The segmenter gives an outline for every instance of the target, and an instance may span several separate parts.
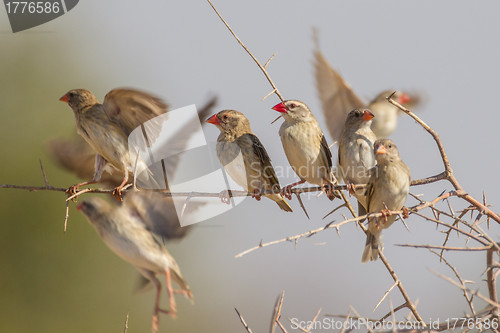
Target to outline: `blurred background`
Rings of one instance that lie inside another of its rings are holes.
[[[67,188],[79,180],[56,166],[47,153],[47,143],[51,138],[75,136],[73,112],[58,99],[71,88],[89,88],[100,100],[114,87],[128,86],[146,90],[165,98],[173,108],[202,103],[215,94],[220,97],[217,110],[231,108],[244,112],[276,165],[288,165],[277,133],[281,122],[270,124],[277,114],[270,108],[279,101],[274,95],[262,102],[262,97],[272,90],[262,73],[227,30],[206,1],[83,1],[63,17],[29,30],[12,34],[5,11],[0,8],[0,139],[1,155],[0,184],[43,185],[38,159],[42,159],[50,184]],[[485,192],[489,204],[500,203],[497,170],[500,158],[496,133],[500,119],[498,106],[489,99],[498,95],[500,71],[499,2],[413,1],[237,1],[219,0],[213,2],[231,26],[262,63],[277,51],[277,55],[267,69],[284,97],[304,100],[324,125],[314,81],[312,27],[318,27],[321,50],[327,59],[366,101],[384,89],[399,88],[424,94],[426,103],[415,111],[440,134],[456,174],[463,187],[478,199]],[[391,310],[387,300],[373,314],[372,310],[393,282],[381,262],[360,264],[365,236],[353,223],[343,227],[339,236],[333,229],[300,241],[297,247],[290,243],[264,248],[236,260],[234,255],[257,244],[314,229],[348,214],[344,209],[322,221],[322,217],[338,204],[323,197],[304,200],[311,218],[307,221],[295,198],[291,203],[295,214],[282,213],[271,200],[247,200],[229,212],[197,225],[187,238],[167,246],[177,260],[195,296],[195,306],[178,296],[178,318],[160,317],[160,332],[241,332],[245,331],[233,309],[239,309],[254,332],[267,332],[276,297],[285,289],[282,323],[291,330],[287,317],[310,321],[321,307],[323,314],[347,314],[351,305],[363,315],[377,319]],[[68,231],[64,234],[65,194],[58,192],[34,192],[1,189],[0,194],[0,332],[123,332],[125,318],[129,312],[129,332],[149,332],[155,292],[133,293],[138,275],[133,267],[110,252],[81,214],[70,204]],[[408,243],[441,245],[445,237],[433,224],[413,216],[407,220],[410,232],[399,222],[384,234],[385,254],[426,321],[462,316],[469,309],[460,290],[429,272],[429,268],[451,276],[452,272],[427,250],[393,246]],[[408,117],[402,117],[393,137],[415,180],[442,172],[442,164],[433,139]],[[446,258],[484,294],[485,253],[447,252]],[[428,200],[451,187],[446,181],[422,187],[410,190]],[[215,127],[203,126],[208,140],[215,140],[219,132]],[[403,302],[396,289],[389,296],[395,307]],[[450,245],[464,246],[465,239],[453,234]],[[489,236],[498,240],[498,224],[492,223]],[[280,179],[282,186],[297,180],[292,176]],[[465,205],[456,199],[450,203],[457,211]],[[406,205],[416,204],[410,197]]]

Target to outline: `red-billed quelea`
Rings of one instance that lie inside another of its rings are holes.
[[[134,129],[149,120],[167,111],[167,105],[157,98],[144,92],[132,89],[114,89],[105,96],[104,103],[100,104],[95,96],[89,91],[85,89],[72,89],[59,99],[67,103],[73,110],[76,122],[77,131],[93,149],[96,153],[94,177],[92,181],[78,184],[70,188],[73,192],[80,186],[98,182],[107,163],[122,172],[123,178],[121,184],[115,188],[115,195],[121,200],[121,191],[127,183],[129,176],[129,172],[133,171],[135,162],[130,160],[128,145],[128,137]],[[148,170],[144,162],[139,159],[137,170]]]
[[[188,285],[182,276],[179,266],[160,241],[149,231],[139,215],[126,203],[115,208],[102,199],[93,197],[84,201],[76,207],[82,211],[102,239],[111,250],[124,260],[132,264],[142,275],[153,283],[156,288],[156,297],[152,323],[153,332],[158,330],[159,314],[161,312],[176,316],[176,306],[174,293],[183,293],[188,299],[193,300],[193,296]],[[158,273],[166,277],[166,287],[169,298],[169,310],[160,309],[160,300],[161,284],[157,277]],[[180,290],[173,290],[172,280],[179,284]]]
[[[338,163],[336,172],[339,179],[343,179],[345,183],[354,185],[367,183],[370,177],[369,170],[375,166],[375,159],[373,149],[373,144],[376,140],[375,135],[371,129],[371,122],[374,117],[371,110],[361,108],[350,111],[346,120],[343,132],[340,138],[338,150]],[[364,194],[365,190],[349,190],[354,194],[358,200],[358,211],[360,215],[365,215],[366,199]]]
[[[292,184],[285,187],[283,193],[289,197],[291,196],[291,188],[296,185],[306,182],[321,186],[328,185],[327,195],[331,201],[335,197],[332,186],[335,181],[332,172],[332,155],[325,137],[316,119],[307,105],[301,101],[295,100],[288,100],[273,106],[273,110],[280,112],[285,121],[281,125],[279,132],[284,150],[290,165],[301,181]]]
[[[270,159],[264,147],[256,135],[252,133],[248,119],[241,113],[235,110],[223,110],[209,118],[207,122],[216,126],[221,132],[217,140],[217,144],[216,148],[218,157],[225,170],[236,183],[250,193],[258,200],[260,200],[260,192],[264,190],[274,190],[280,192],[280,185]],[[292,212],[292,209],[279,192],[274,194],[265,194],[264,196],[276,202],[281,209],[288,212]],[[221,196],[224,202],[229,203],[228,199]]]
[[[410,171],[406,164],[401,160],[397,147],[390,139],[382,139],[375,142],[374,146],[377,163],[376,167],[371,171],[371,175],[366,192],[367,198],[367,211],[370,213],[381,212],[384,216],[369,219],[368,231],[366,245],[362,257],[362,262],[373,261],[377,259],[381,232],[392,225],[396,217],[395,215],[388,215],[391,211],[403,209],[409,190],[411,179]]]
[[[340,138],[347,115],[352,110],[358,108],[367,108],[371,110],[375,117],[371,125],[373,131],[378,139],[390,136],[397,126],[397,118],[402,112],[395,106],[389,103],[386,98],[390,96],[394,90],[387,90],[380,93],[370,102],[366,103],[360,98],[356,94],[351,87],[342,77],[339,73],[332,68],[319,49],[316,37],[316,45],[314,65],[317,90],[320,98],[327,126],[333,140],[337,142]],[[404,106],[411,107],[418,103],[418,97],[410,95],[402,91],[397,90],[393,99]]]

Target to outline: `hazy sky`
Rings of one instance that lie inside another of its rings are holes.
[[[457,177],[466,191],[480,199],[484,190],[490,204],[500,203],[498,172],[500,157],[497,136],[500,109],[490,98],[498,96],[500,45],[499,3],[495,1],[346,1],[219,1],[213,2],[236,33],[262,63],[278,52],[267,69],[285,98],[302,100],[307,103],[326,131],[312,73],[312,27],[318,28],[321,50],[327,59],[366,101],[384,89],[397,88],[422,93],[425,103],[415,111],[440,134]],[[272,89],[258,68],[230,34],[206,1],[100,1],[82,0],[72,11],[50,23],[12,35],[4,9],[0,9],[1,52],[15,53],[15,49],[35,47],[45,74],[43,85],[32,87],[32,92],[3,96],[2,116],[9,117],[8,101],[19,96],[53,106],[48,110],[19,109],[14,111],[27,117],[34,112],[46,113],[62,125],[55,133],[26,132],[36,145],[54,136],[69,135],[73,130],[73,117],[67,106],[57,101],[68,89],[84,87],[94,92],[100,100],[112,87],[129,86],[150,91],[166,99],[173,108],[202,103],[213,95],[219,96],[218,109],[237,109],[245,114],[270,155],[274,165],[288,165],[277,133],[281,122],[270,125],[277,113],[270,108],[279,101],[276,96],[261,100]],[[186,279],[192,287],[196,300],[194,307],[181,300],[179,319],[161,318],[161,331],[184,331],[229,332],[244,332],[233,308],[238,307],[254,332],[267,332],[275,297],[285,289],[284,318],[312,319],[319,308],[325,313],[347,313],[351,304],[363,315],[377,318],[390,311],[387,301],[373,314],[372,309],[393,282],[381,263],[360,264],[365,237],[353,224],[342,227],[340,237],[332,230],[299,242],[297,249],[289,242],[260,250],[236,260],[235,254],[259,243],[303,232],[343,218],[339,212],[322,221],[324,215],[339,204],[323,197],[304,200],[312,220],[307,221],[295,198],[291,203],[295,214],[285,214],[273,202],[248,200],[234,209],[203,224],[187,238],[172,248]],[[385,253],[413,299],[420,299],[419,308],[425,320],[460,316],[468,309],[458,289],[439,279],[427,267],[451,275],[429,251],[396,247],[392,244],[408,243],[441,245],[444,238],[430,223],[413,216],[407,222],[410,232],[399,222],[384,234]],[[430,136],[410,118],[402,117],[393,138],[415,179],[437,174],[443,169],[436,146]],[[448,259],[469,279],[475,280],[480,287],[486,260],[482,254],[449,253]],[[425,193],[424,199],[431,199],[452,185],[443,182],[410,190],[416,194]],[[130,333],[147,331],[153,297],[151,292],[141,315],[146,326],[131,328]],[[204,126],[207,140],[214,141],[219,133],[214,126]],[[401,297],[395,289],[390,296],[395,307],[401,303]],[[498,240],[498,226],[493,224],[489,235]],[[295,177],[279,179],[282,185],[297,181]],[[120,330],[123,317],[111,318]],[[454,199],[454,209],[462,209],[465,205]],[[464,238],[453,243],[463,247]],[[131,277],[135,274],[132,267],[126,271]]]

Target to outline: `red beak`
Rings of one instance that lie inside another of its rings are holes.
[[[63,96],[59,99],[59,100],[63,102],[68,103],[68,97],[69,96],[65,95]]]
[[[287,108],[283,102],[281,103],[279,103],[275,105],[272,109],[281,113],[286,113],[288,112]]]
[[[375,149],[375,153],[376,155],[387,154],[387,151],[384,145],[383,144],[379,144]]]
[[[370,110],[366,109],[365,108],[364,113],[362,119],[363,121],[367,121],[373,119],[374,117],[373,113]]]
[[[400,98],[399,97],[398,103],[402,105],[409,103],[413,100],[412,99],[408,94],[404,93],[403,92]]]
[[[214,115],[210,117],[210,118],[206,120],[206,122],[214,125],[220,125],[220,121],[218,117],[217,118],[217,114],[214,114]]]

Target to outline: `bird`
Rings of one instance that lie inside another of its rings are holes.
[[[373,149],[373,145],[376,140],[376,136],[371,129],[371,123],[374,116],[370,109],[359,108],[351,111],[348,115],[339,141],[338,154],[338,161],[336,171],[337,177],[344,180],[349,186],[350,193],[355,195],[358,201],[358,211],[359,215],[366,215],[366,199],[364,190],[354,190],[353,185],[362,184],[366,184],[370,177],[369,170],[375,166],[375,158]]]
[[[419,97],[415,95],[411,95],[400,90],[386,90],[380,93],[368,103],[364,102],[360,97],[358,97],[351,87],[342,77],[339,73],[332,68],[319,49],[316,32],[314,36],[316,47],[314,54],[314,74],[318,93],[321,103],[327,127],[334,142],[339,141],[347,115],[352,110],[358,108],[367,108],[376,116],[371,125],[373,131],[378,139],[389,137],[397,127],[397,116],[402,113],[397,107],[389,103],[386,98],[396,91],[392,98],[400,104],[408,108],[417,105],[419,101]]]
[[[128,146],[128,137],[133,130],[167,111],[167,106],[163,101],[147,93],[134,89],[118,88],[111,91],[106,95],[101,105],[97,99],[88,89],[72,89],[60,98],[60,101],[67,103],[74,112],[78,134],[80,134],[96,153],[94,178],[90,181],[81,183],[68,188],[69,192],[75,192],[81,186],[97,183],[100,179],[107,163],[121,172],[123,176],[122,181],[114,190],[114,195],[121,201],[121,192],[127,183],[130,174],[134,169],[141,170],[146,170],[147,179],[151,181],[152,176],[143,160],[138,159],[137,167],[130,157]],[[159,132],[143,127],[143,132],[152,133]],[[161,126],[153,122],[148,122],[148,126]],[[153,141],[155,137],[151,135],[149,140]]]
[[[141,215],[137,215],[133,206],[126,203],[115,208],[102,198],[91,197],[81,202],[77,207],[94,227],[101,238],[110,249],[121,258],[134,266],[142,275],[153,283],[156,288],[156,296],[152,322],[153,332],[158,330],[160,312],[168,314],[175,318],[177,310],[174,293],[184,294],[189,300],[193,301],[193,295],[187,283],[184,279],[176,261],[164,246],[146,226]],[[160,274],[165,276],[167,293],[169,298],[169,310],[160,309],[161,283],[156,276]],[[178,284],[181,290],[174,290],[172,286],[172,280]]]
[[[411,175],[410,170],[400,157],[396,144],[391,139],[379,139],[374,144],[375,156],[378,164],[371,170],[371,174],[366,191],[367,199],[367,211],[370,213],[381,212],[383,216],[369,219],[366,244],[362,256],[362,262],[373,261],[377,260],[380,241],[380,237],[382,230],[391,226],[395,220],[396,215],[390,215],[390,211],[403,209],[407,217],[409,211],[403,207],[407,198],[411,181]]]
[[[95,173],[94,161],[96,154],[92,147],[79,135],[75,138],[68,139],[64,138],[53,138],[48,142],[47,147],[49,153],[55,162],[65,169],[73,173],[81,179],[92,179]],[[123,175],[113,172],[113,168],[108,164],[104,170],[109,172],[104,172],[99,182],[111,186],[116,187],[123,181]],[[198,114],[201,125],[203,124],[217,102],[217,96],[211,98],[198,109]],[[197,129],[194,122],[189,122],[177,129],[176,133],[182,133],[182,137],[193,135]],[[167,142],[166,146],[176,146],[176,150],[183,151],[187,148],[187,141],[178,141],[172,142],[179,136],[175,133]],[[179,161],[178,153],[168,158],[167,163],[170,174],[176,173]],[[166,189],[169,188],[167,180]]]
[[[264,196],[276,202],[282,211],[292,212],[292,209],[280,193],[281,188],[269,156],[263,145],[256,135],[251,130],[249,121],[241,112],[234,110],[222,110],[209,118],[206,122],[214,125],[220,130],[220,134],[217,140],[216,150],[219,161],[232,179],[240,186],[250,193],[258,200],[260,200],[260,193],[264,190],[274,190],[279,192],[270,194],[264,194]],[[224,190],[221,194],[222,202],[230,203]]]
[[[281,138],[282,145],[289,163],[296,174],[301,180],[287,186],[283,189],[283,193],[289,198],[291,197],[291,187],[307,182],[321,186],[327,185],[326,193],[331,201],[336,196],[333,190],[333,186],[336,182],[332,173],[332,155],[325,137],[316,119],[307,105],[301,101],[295,100],[285,100],[284,102],[276,104],[272,109],[281,113],[284,120],[279,130],[279,134]]]

